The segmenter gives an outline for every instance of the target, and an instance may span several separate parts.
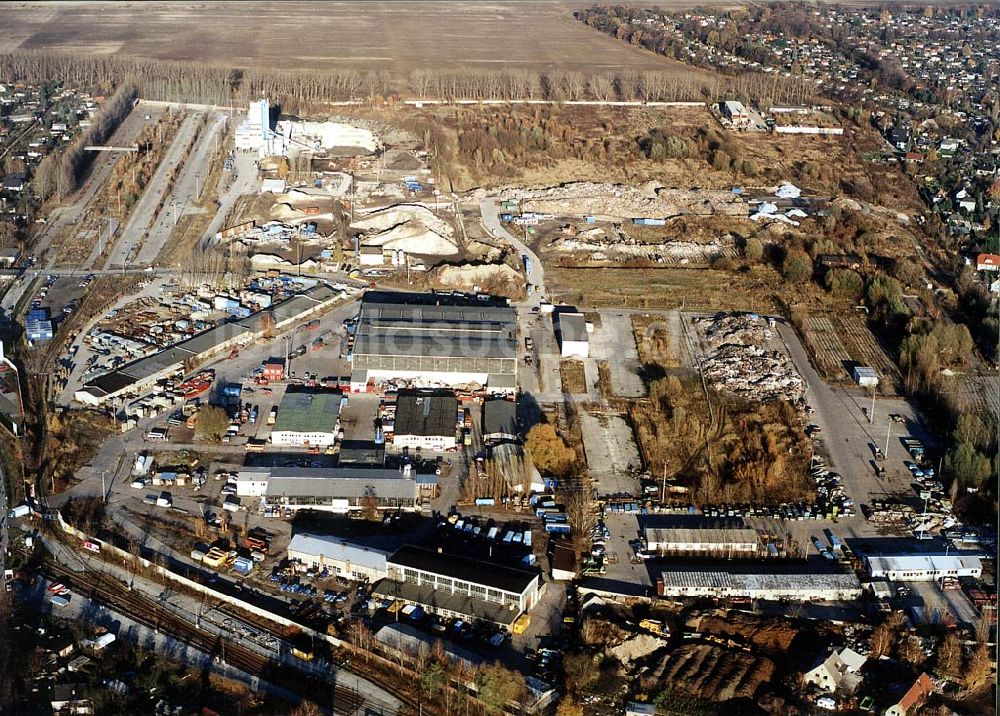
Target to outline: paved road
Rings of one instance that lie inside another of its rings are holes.
[[[221,114],[214,114],[209,117],[206,127],[192,149],[189,157],[184,163],[178,175],[173,188],[166,200],[165,208],[149,232],[141,246],[134,255],[133,260],[142,265],[150,265],[156,262],[157,257],[169,240],[178,219],[186,213],[202,213],[206,211],[193,205],[204,190],[204,184],[211,170],[209,162],[224,131],[225,123],[225,116]],[[115,261],[120,262],[123,256],[115,256]]]
[[[542,264],[537,255],[520,239],[508,232],[499,219],[499,203],[497,197],[487,197],[480,201],[480,209],[484,228],[492,237],[510,243],[520,255],[530,257],[532,265],[531,270],[527,276],[527,282],[536,286],[534,293],[526,302],[530,305],[537,305],[545,294],[544,271]]]
[[[3,574],[5,567],[5,561],[8,549],[8,519],[7,515],[8,507],[8,501],[4,476],[1,468],[0,471],[0,589],[4,588]]]
[[[201,242],[202,247],[209,245],[214,239],[216,233],[224,229],[223,223],[232,210],[241,195],[256,194],[259,189],[257,176],[255,155],[249,152],[242,151],[234,153],[233,162],[233,169],[231,173],[224,173],[219,182],[225,184],[218,194],[219,205],[215,216],[210,224]]]
[[[121,265],[124,259],[131,257],[153,226],[154,220],[158,218],[157,225],[162,224],[163,215],[168,213],[167,201],[164,205],[164,209],[157,218],[156,208],[167,195],[170,174],[180,166],[184,160],[183,153],[191,143],[204,116],[200,113],[192,113],[185,117],[170,145],[164,154],[156,170],[144,189],[139,200],[132,209],[128,221],[104,263],[105,267],[114,264]],[[91,255],[91,265],[97,265],[98,257],[95,250]]]

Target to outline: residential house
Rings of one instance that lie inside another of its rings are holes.
[[[907,716],[917,711],[921,705],[922,706],[933,691],[933,684],[930,678],[926,673],[922,673],[897,703],[889,707],[885,712],[885,716]]]
[[[976,264],[977,271],[990,271],[995,272],[1000,271],[1000,255],[987,253],[981,253],[977,255]]]
[[[840,652],[834,651],[821,660],[809,671],[803,677],[804,683],[817,685],[822,690],[833,692],[838,690],[848,694],[853,693],[864,679],[859,672],[866,662],[866,657],[848,648],[844,648]]]

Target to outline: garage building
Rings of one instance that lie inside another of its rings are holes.
[[[482,431],[484,443],[489,446],[497,445],[503,443],[512,443],[518,441],[516,409],[516,404],[513,400],[501,399],[484,400],[482,419]]]
[[[452,391],[401,391],[398,395],[395,408],[393,447],[399,449],[442,451],[454,448],[457,444],[456,438],[458,407],[458,400]]]
[[[388,380],[404,380],[417,387],[488,388],[493,392],[513,392],[516,386],[517,355],[516,348],[516,312],[505,300],[487,296],[446,293],[418,294],[370,291],[366,293],[361,305],[352,353],[352,390],[365,391],[369,385]]]
[[[647,550],[662,556],[674,555],[685,556],[756,557],[760,552],[760,540],[756,530],[745,526],[715,526],[705,522],[704,526],[690,527],[644,527],[643,532]]]
[[[511,567],[461,556],[446,554],[419,547],[407,545],[400,548],[387,559],[388,578],[375,585],[374,594],[415,604],[430,612],[446,617],[490,622],[510,626],[519,615],[531,609],[537,602],[541,586],[539,571]]]

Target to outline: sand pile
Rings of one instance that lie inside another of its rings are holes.
[[[365,233],[360,242],[362,246],[380,246],[396,250],[401,250],[410,254],[444,256],[457,254],[459,251],[452,227],[437,217],[430,210],[418,205],[401,204],[375,212],[355,221],[350,227]]]

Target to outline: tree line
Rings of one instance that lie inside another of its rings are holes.
[[[588,74],[563,70],[437,70],[415,69],[407,78],[406,89],[401,92],[388,71],[341,69],[318,71],[214,66],[197,63],[127,57],[100,57],[50,51],[31,51],[0,55],[0,75],[11,81],[38,83],[57,77],[67,84],[108,92],[130,83],[135,86],[139,96],[149,100],[243,106],[256,97],[266,96],[290,113],[307,110],[313,103],[383,98],[392,100],[404,93],[420,98],[450,101],[460,99],[486,100],[611,101],[710,101],[738,97],[777,101],[799,101],[809,89],[807,83],[756,73],[730,77],[693,70],[624,71]]]
[[[61,200],[78,189],[93,163],[95,154],[84,149],[87,145],[102,144],[110,137],[123,119],[129,114],[137,96],[137,87],[131,83],[121,86],[107,102],[105,107],[93,120],[91,124],[66,151],[46,155],[40,163],[34,178],[35,192],[44,199],[54,196]]]

